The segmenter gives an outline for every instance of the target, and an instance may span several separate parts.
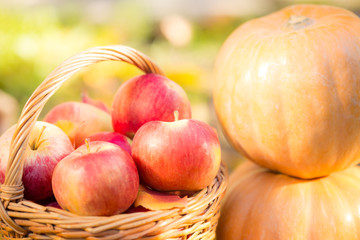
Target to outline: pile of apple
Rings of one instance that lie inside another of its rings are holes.
[[[23,179],[25,199],[37,202],[45,202],[49,199],[54,199],[59,207],[80,215],[114,215],[126,211],[130,212],[137,207],[147,209],[183,206],[184,200],[184,193],[195,192],[211,184],[219,169],[221,159],[220,146],[216,130],[207,124],[191,118],[191,107],[185,91],[177,84],[164,76],[153,74],[145,74],[130,79],[120,86],[113,99],[111,111],[101,102],[92,100],[85,95],[82,102],[66,102],[56,106],[47,113],[43,121],[38,121],[30,134],[29,141],[24,158]],[[15,131],[14,125],[0,137],[0,181],[3,183],[8,160],[11,139]]]

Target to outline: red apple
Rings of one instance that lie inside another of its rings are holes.
[[[194,191],[199,190],[211,184],[219,169],[221,158],[221,153],[219,140],[215,129],[203,122],[190,119],[185,119],[172,122],[154,121],[144,124],[137,132],[134,137],[132,145],[132,156],[138,168],[140,176],[144,183],[154,189],[161,191],[170,191],[179,190]]]
[[[89,136],[95,133],[103,131],[113,131],[111,121],[111,115],[102,110],[89,104],[77,102],[66,102],[56,106],[46,114],[44,121],[49,122],[56,125],[62,129],[69,137],[71,141],[76,148],[84,143],[85,139]]]
[[[108,142],[113,143],[119,146],[125,150],[131,155],[131,147],[130,143],[131,141],[129,138],[122,134],[115,132],[98,132],[100,133],[96,133],[88,137],[91,142],[94,141],[104,141]]]
[[[35,202],[43,206],[50,207],[54,207],[60,209],[61,209],[60,205],[57,202],[54,196],[53,195],[49,198],[45,199]]]
[[[56,167],[54,171],[52,182],[54,194],[57,201],[62,208],[79,215],[105,216],[117,214],[122,212],[129,208],[135,200],[137,196],[139,185],[139,177],[136,166],[131,156],[125,150],[114,144],[101,141],[94,141],[81,146],[61,161]]]
[[[131,79],[122,84],[115,95],[112,106],[112,121],[114,130],[131,138],[132,138],[138,129],[147,122],[156,120],[163,121],[173,121],[173,112],[178,110],[180,119],[191,118],[191,108],[190,103],[184,90],[177,84],[171,80],[163,76],[155,74],[145,74]]]
[[[51,202],[45,205],[45,206],[50,207],[59,208],[57,209],[62,209],[60,205],[55,201]]]
[[[36,201],[45,199],[53,195],[51,182],[53,171],[58,162],[73,151],[74,151],[74,147],[65,133],[59,128],[49,123],[37,121],[29,137],[29,143],[26,147],[26,151],[24,155],[25,160],[24,164],[22,181],[25,189],[24,193],[25,199]],[[15,131],[15,126],[13,126],[4,133],[0,138],[0,181],[3,183],[8,162],[11,140]]]

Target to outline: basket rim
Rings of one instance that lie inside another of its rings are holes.
[[[163,235],[170,234],[166,236],[176,237],[176,235],[183,236],[191,233],[184,232],[171,233],[172,227],[181,224],[185,224],[195,218],[200,219],[199,215],[205,214],[204,218],[208,221],[213,220],[216,228],[220,210],[220,202],[224,195],[226,190],[228,178],[227,168],[223,160],[221,166],[217,175],[212,184],[187,198],[188,204],[183,208],[175,207],[171,209],[161,210],[150,210],[146,212],[123,213],[110,216],[82,216],[74,214],[66,210],[55,208],[57,207],[46,206],[24,199],[18,202],[10,202],[8,209],[8,214],[14,221],[27,231],[23,234],[17,235],[23,237],[31,235],[33,238],[48,235],[46,231],[39,233],[37,229],[43,227],[48,226],[49,233],[53,234],[50,229],[58,229],[58,233],[60,237],[71,237],[76,235],[100,235],[105,232],[117,229],[124,231],[132,230],[140,235],[141,231],[134,231],[139,228],[145,228],[148,232],[144,231],[143,233],[152,236],[152,234],[161,232]],[[2,226],[7,231],[13,231],[10,227]],[[210,217],[206,215],[207,210],[211,212]],[[156,226],[160,227],[162,231],[155,227]]]

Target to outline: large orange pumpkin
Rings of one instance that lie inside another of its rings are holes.
[[[332,240],[360,240],[360,167],[356,166],[343,171],[334,173],[326,177],[310,180],[295,178],[279,173],[272,172],[267,169],[258,166],[251,162],[247,162],[240,165],[230,176],[228,190],[223,203],[217,231],[217,240],[240,240],[244,239],[253,240],[317,240],[321,239]]]
[[[261,18],[252,20],[242,25],[231,34],[222,47],[216,60],[215,69],[216,82],[213,94],[216,113],[232,145],[250,159],[262,166],[294,176],[307,179],[326,175],[356,164],[360,157],[360,20],[354,13],[336,7],[312,5],[295,5]]]

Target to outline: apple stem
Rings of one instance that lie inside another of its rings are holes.
[[[33,150],[37,150],[40,145],[44,140],[43,141],[39,140],[41,139],[45,129],[46,129],[46,126],[42,126],[41,131],[40,129],[40,133],[37,138],[34,145],[33,146]]]
[[[90,153],[90,140],[91,139],[87,138],[86,137],[85,142],[87,149],[88,153]]]
[[[175,120],[173,121],[178,121],[179,119],[179,113],[176,109],[174,112],[174,118]]]

